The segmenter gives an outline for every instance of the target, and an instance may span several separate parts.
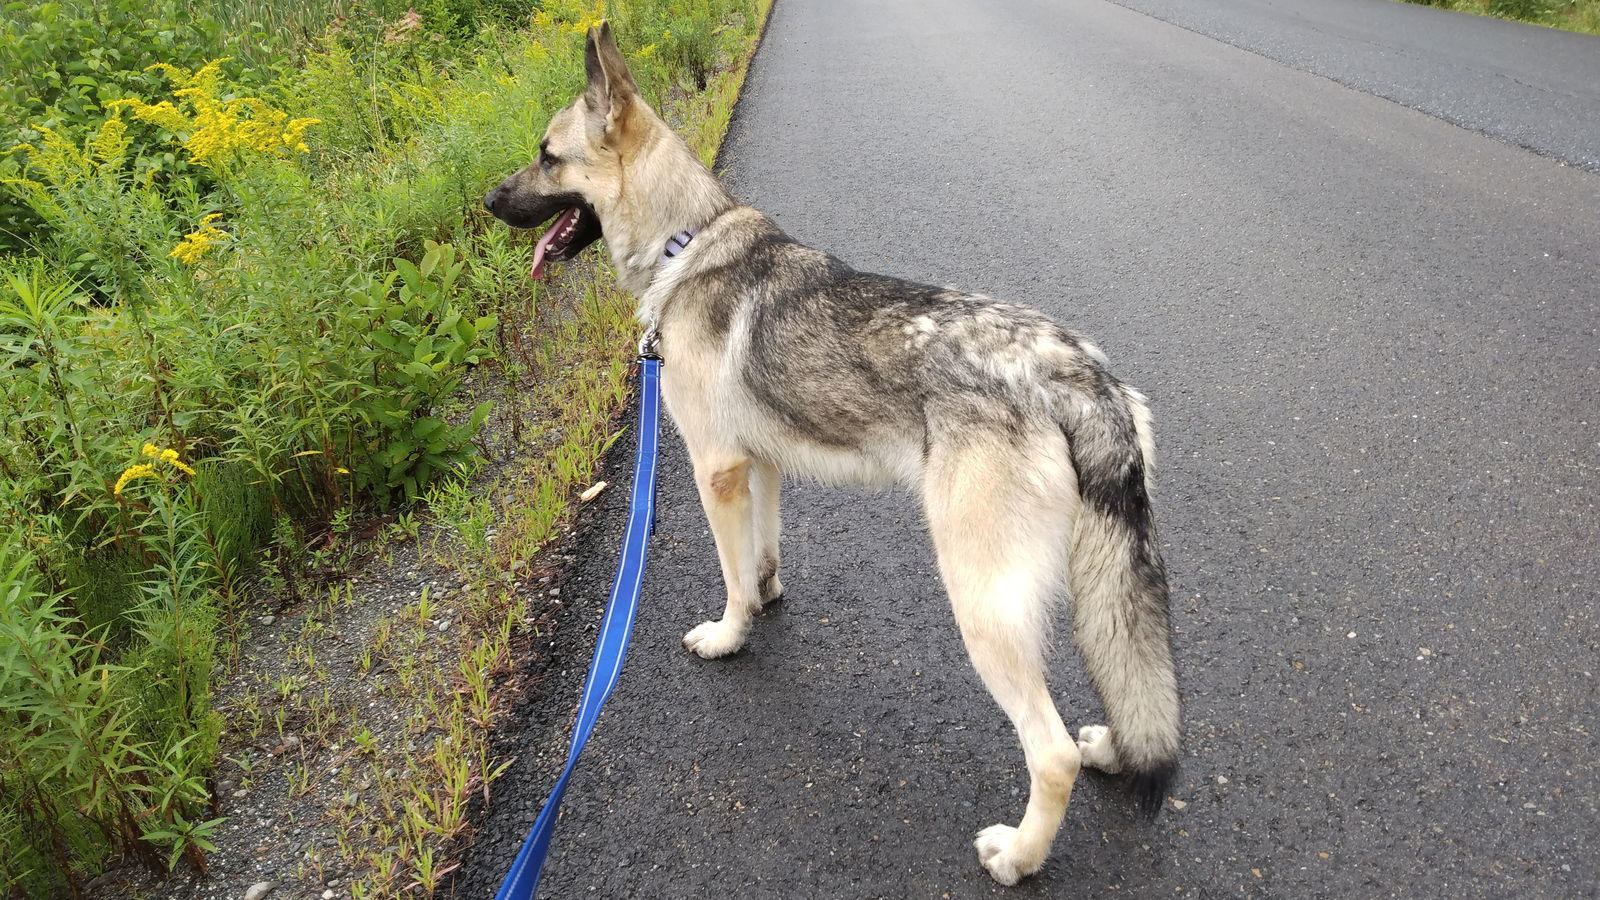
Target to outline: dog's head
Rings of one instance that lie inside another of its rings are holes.
[[[589,30],[585,53],[587,86],[583,94],[551,118],[535,161],[509,177],[485,196],[485,206],[499,219],[516,228],[534,228],[556,217],[536,245],[532,275],[540,278],[547,262],[571,259],[602,236],[601,210],[609,210],[622,191],[624,170],[648,126],[648,112],[613,37],[609,22]]]

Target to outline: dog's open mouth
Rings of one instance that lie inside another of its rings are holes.
[[[602,233],[598,217],[586,203],[564,209],[536,244],[530,276],[536,279],[542,278],[546,269],[546,263],[571,259],[600,237]]]

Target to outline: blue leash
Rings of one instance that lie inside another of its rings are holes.
[[[659,379],[661,360],[647,350],[640,360],[640,404],[637,451],[630,508],[619,567],[599,631],[594,655],[581,699],[570,751],[563,771],[497,893],[496,900],[533,900],[555,828],[565,788],[607,698],[618,681],[639,599],[645,567],[648,538],[653,528],[659,417]]]

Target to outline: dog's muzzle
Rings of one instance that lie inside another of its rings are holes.
[[[581,195],[574,193],[539,195],[517,190],[514,176],[492,190],[484,198],[485,207],[498,218],[510,226],[523,229],[534,228],[555,216],[554,221],[535,246],[531,277],[538,278],[544,274],[546,262],[569,260],[603,236],[600,220],[594,210]]]

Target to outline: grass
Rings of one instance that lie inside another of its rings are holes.
[[[1600,35],[1600,0],[1407,0],[1413,2],[1479,15],[1519,21],[1582,33]]]

